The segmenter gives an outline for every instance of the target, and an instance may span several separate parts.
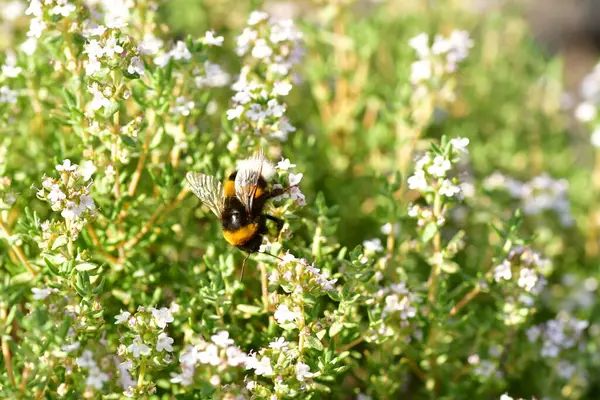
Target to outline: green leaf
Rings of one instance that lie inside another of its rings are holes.
[[[81,263],[76,266],[75,269],[79,271],[88,271],[96,269],[98,267],[96,264],[88,263]]]
[[[137,147],[137,142],[131,137],[127,135],[121,134],[120,137],[122,140],[128,147],[135,148]]]
[[[438,230],[437,225],[433,222],[429,222],[424,228],[422,234],[422,238],[423,242],[427,243],[428,242],[434,237]]]
[[[323,350],[323,346],[320,340],[313,336],[308,336],[306,339],[306,345],[314,349],[321,351]]]
[[[66,235],[61,235],[57,237],[53,244],[51,248],[52,250],[56,250],[56,249],[65,245],[68,243],[68,239]]]
[[[236,308],[243,313],[253,315],[258,315],[263,313],[263,311],[262,307],[244,304],[238,304]]]
[[[336,336],[338,333],[342,331],[343,327],[343,323],[339,321],[335,321],[331,326],[329,330],[329,336],[332,337]]]

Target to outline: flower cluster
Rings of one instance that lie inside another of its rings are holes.
[[[288,188],[282,195],[275,198],[274,200],[277,201],[290,198],[295,201],[298,206],[302,206],[306,205],[305,197],[298,186],[303,177],[302,173],[295,174],[289,171],[290,169],[295,167],[296,165],[291,163],[289,159],[282,159],[276,166],[276,169],[280,177],[287,175],[288,181]],[[279,184],[275,184],[274,189],[283,189],[283,185]]]
[[[126,397],[133,397],[145,393],[152,393],[155,389],[153,381],[143,387],[144,375],[149,368],[156,368],[168,365],[172,362],[172,356],[174,339],[168,336],[166,329],[174,320],[172,312],[173,307],[169,308],[163,307],[159,309],[155,308],[146,309],[140,306],[133,315],[126,310],[115,316],[115,324],[122,326],[127,330],[121,337],[117,354],[123,361],[119,365],[121,381],[129,381],[130,374],[137,370],[139,378],[137,386],[124,386]]]
[[[76,164],[72,164],[70,160],[66,159],[63,163],[56,166],[56,171],[60,172],[60,178],[55,178],[45,177],[42,183],[42,188],[37,191],[37,197],[50,203],[52,210],[59,211],[69,227],[72,236],[76,238],[79,232],[88,220],[96,215],[96,207],[94,201],[90,196],[90,190],[92,182],[91,177],[95,169],[92,164],[84,163],[81,167]],[[46,228],[50,227],[47,222]],[[43,229],[45,232],[49,229]]]
[[[419,59],[411,64],[411,69],[410,80],[416,87],[415,97],[423,97],[428,93],[431,87],[437,88],[436,96],[445,101],[453,101],[455,97],[454,88],[452,84],[448,84],[447,76],[456,72],[458,64],[466,59],[473,44],[468,32],[460,30],[454,30],[446,37],[438,34],[433,39],[433,43],[430,44],[431,39],[427,33],[422,33],[410,39],[409,44],[415,51]]]
[[[456,178],[449,178],[448,173],[452,168],[453,165],[460,161],[461,154],[467,152],[466,147],[470,141],[466,138],[455,138],[450,140],[446,146],[442,149],[435,149],[435,151],[427,153],[416,161],[415,170],[412,176],[408,178],[408,185],[410,189],[417,190],[424,194],[436,192],[443,196],[450,198],[458,195],[461,191]]]
[[[334,285],[338,279],[330,279],[327,271],[322,272],[312,264],[308,264],[307,260],[297,258],[292,254],[287,252],[269,276],[269,283],[275,285],[280,285],[289,292],[309,292],[317,290],[320,291],[330,291],[335,289]]]
[[[560,356],[563,350],[570,349],[580,344],[585,330],[589,326],[589,322],[585,320],[580,320],[562,311],[556,318],[532,327],[527,330],[527,334],[528,340],[532,343],[542,341],[541,356],[554,359]]]
[[[498,189],[507,190],[511,197],[520,201],[524,213],[528,215],[539,215],[546,211],[553,211],[557,213],[560,221],[563,226],[572,226],[574,222],[570,210],[570,203],[568,197],[568,182],[564,179],[553,179],[547,174],[543,174],[536,177],[527,182],[522,182],[516,179],[504,175],[498,172],[495,172],[484,180],[483,187],[487,190],[492,191]]]
[[[232,87],[236,92],[231,109],[227,111],[227,119],[235,121],[235,128],[238,133],[256,134],[286,141],[289,133],[296,130],[289,122],[285,114],[287,106],[281,99],[289,94],[292,87],[292,67],[299,62],[302,52],[300,45],[301,33],[297,31],[291,20],[278,20],[272,19],[264,12],[254,11],[248,19],[248,26],[237,39],[237,52],[239,56],[243,57],[244,63],[238,79]]]
[[[88,387],[92,387],[97,390],[101,390],[106,382],[110,379],[109,375],[101,370],[95,360],[94,360],[92,351],[86,349],[81,356],[76,359],[76,363],[79,368],[87,369],[88,374],[86,380],[86,384]]]

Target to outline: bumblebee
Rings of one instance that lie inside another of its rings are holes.
[[[281,230],[285,221],[263,212],[267,201],[284,193],[283,189],[270,189],[268,183],[276,171],[274,166],[266,159],[261,149],[248,159],[239,162],[235,171],[231,173],[223,185],[215,177],[195,172],[187,172],[186,178],[191,190],[220,220],[224,238],[230,244],[250,254],[257,252],[262,243],[264,235],[268,234],[267,220],[273,221],[277,228],[277,235]]]

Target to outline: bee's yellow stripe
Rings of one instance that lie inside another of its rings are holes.
[[[245,243],[257,232],[258,228],[258,224],[254,223],[240,228],[236,230],[224,230],[223,235],[226,241],[232,245],[236,246],[241,245]]]
[[[232,180],[227,180],[224,185],[224,196],[227,197],[234,197],[235,195],[235,182]]]

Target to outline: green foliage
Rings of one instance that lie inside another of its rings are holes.
[[[587,165],[578,164],[560,104],[562,64],[538,49],[519,14],[505,9],[480,16],[446,1],[433,8],[392,0],[366,6],[351,1],[304,5],[294,23],[257,12],[257,2],[165,2],[158,7],[151,2],[34,2],[26,14],[15,18],[6,37],[13,49],[0,56],[0,317],[3,362],[0,366],[0,398],[209,398],[414,399],[501,398],[596,398],[598,319],[596,302],[598,251],[597,186]],[[185,177],[188,170],[211,175],[221,181],[260,148],[275,167],[271,185],[280,185],[286,192],[269,203],[264,212],[286,221],[280,233],[270,223],[260,251],[249,256],[243,280],[238,279],[246,255],[225,241],[218,218],[191,194]]]

